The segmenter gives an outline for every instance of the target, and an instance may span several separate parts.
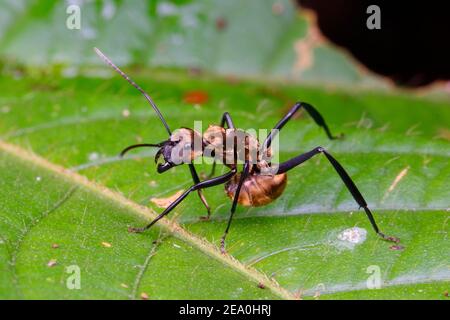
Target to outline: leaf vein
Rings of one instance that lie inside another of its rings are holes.
[[[19,233],[18,239],[16,243],[13,247],[10,254],[11,255],[10,266],[12,270],[13,278],[13,282],[19,295],[21,295],[18,284],[18,279],[16,267],[17,257],[21,246],[24,240],[31,230],[33,228],[38,225],[41,221],[62,206],[66,201],[70,199],[78,188],[78,186],[73,186],[52,206],[48,209],[44,211],[37,217],[31,220],[31,222],[22,229]]]
[[[279,285],[274,279],[251,267],[246,266],[229,254],[223,254],[218,247],[209,242],[205,239],[197,236],[189,232],[173,221],[164,218],[158,221],[158,225],[168,231],[176,237],[183,241],[192,245],[205,254],[217,260],[245,277],[256,284],[261,284],[277,296],[284,299],[295,299],[294,295],[286,289]],[[70,180],[77,185],[88,189],[102,197],[116,203],[120,206],[129,209],[134,213],[148,219],[154,219],[157,215],[154,211],[147,207],[140,205],[118,193],[104,186],[89,180],[85,177],[80,175],[60,166],[50,162],[43,158],[29,151],[15,145],[0,141],[0,149],[16,157],[39,166],[48,171],[56,173]]]

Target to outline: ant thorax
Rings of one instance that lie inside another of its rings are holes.
[[[266,153],[267,157],[263,157],[263,153],[260,149],[260,145],[257,138],[241,129],[225,128],[215,125],[210,125],[203,135],[204,148],[203,152],[203,156],[208,157],[212,157],[220,161],[225,165],[229,167],[244,163],[246,161],[257,166],[266,167],[271,154],[270,148]]]
[[[177,164],[186,163],[191,163],[197,158],[202,156],[203,152],[203,144],[202,137],[197,131],[187,128],[181,128],[176,130],[171,134],[170,138],[170,142],[172,143],[170,159],[173,163]]]
[[[216,125],[210,125],[202,136],[199,132],[188,128],[181,128],[174,131],[170,138],[170,151],[171,155],[167,157],[172,162],[176,164],[187,163],[193,163],[196,158],[203,157],[213,158],[218,161],[229,167],[233,167],[239,164],[243,164],[246,160],[255,165],[254,168],[260,171],[268,170],[271,156],[271,148],[265,153],[265,157],[257,138],[241,129],[224,128]]]

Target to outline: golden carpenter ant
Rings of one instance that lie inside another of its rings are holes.
[[[224,184],[227,195],[233,200],[227,226],[221,240],[221,251],[225,251],[225,238],[229,231],[232,219],[238,204],[253,207],[266,205],[279,197],[284,191],[287,180],[286,172],[294,168],[318,154],[323,154],[334,168],[359,206],[363,208],[374,230],[382,239],[395,242],[400,241],[395,237],[390,237],[381,233],[365,200],[348,174],[335,158],[322,147],[317,147],[305,153],[277,165],[277,170],[269,170],[274,167],[270,161],[272,140],[275,136],[293,116],[296,112],[303,108],[313,119],[317,125],[323,128],[329,139],[337,139],[331,133],[324,119],[318,111],[308,103],[300,102],[296,103],[283,118],[279,121],[268,135],[262,145],[252,136],[236,128],[229,113],[225,112],[222,117],[220,126],[211,125],[203,135],[189,128],[182,128],[173,133],[159,110],[149,95],[115,65],[99,50],[95,48],[96,53],[108,64],[132,85],[143,94],[157,114],[164,126],[169,136],[168,140],[155,144],[137,144],[129,146],[121,152],[121,157],[130,150],[141,147],[155,147],[160,149],[156,152],[155,163],[162,157],[164,162],[158,164],[157,171],[162,173],[177,165],[188,164],[194,184],[173,202],[157,217],[149,224],[142,228],[129,228],[129,232],[142,232],[153,226],[156,222],[169,213],[193,191],[197,191],[208,213],[207,219],[210,215],[210,208],[201,190],[207,188]],[[200,181],[193,162],[198,157],[214,157],[214,161],[211,176],[213,176],[215,167],[215,160],[219,160],[231,170],[223,175]],[[238,172],[238,163],[244,164],[242,171]],[[231,139],[232,143],[223,143]],[[244,146],[240,150],[237,146]]]

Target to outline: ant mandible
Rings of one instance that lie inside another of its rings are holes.
[[[332,135],[322,115],[310,104],[303,102],[297,102],[289,111],[275,126],[263,143],[262,153],[257,139],[241,130],[235,128],[233,121],[229,113],[225,112],[222,117],[220,126],[210,125],[203,135],[189,128],[182,128],[173,133],[156,105],[148,94],[121,70],[106,56],[99,49],[94,48],[95,52],[109,65],[134,87],[141,92],[157,114],[164,126],[169,136],[168,140],[155,144],[144,143],[132,145],[126,148],[121,152],[121,156],[133,149],[141,147],[155,147],[159,149],[155,157],[156,164],[159,158],[163,157],[165,163],[159,163],[157,169],[158,173],[162,173],[177,165],[188,164],[194,184],[174,201],[147,226],[140,228],[129,228],[130,232],[142,232],[148,229],[163,217],[169,213],[192,192],[197,191],[199,196],[207,211],[206,220],[210,215],[210,208],[202,193],[202,189],[224,184],[227,195],[231,198],[232,204],[227,226],[221,240],[221,251],[225,253],[225,239],[229,231],[233,216],[236,210],[237,204],[252,207],[263,206],[277,199],[284,191],[287,181],[287,172],[318,154],[323,154],[334,168],[359,206],[363,208],[375,232],[384,240],[395,242],[399,242],[399,238],[387,236],[380,231],[370,210],[365,200],[349,175],[337,160],[327,151],[322,147],[317,147],[307,152],[279,164],[276,171],[270,171],[272,164],[262,158],[262,154],[270,155],[272,139],[300,109],[304,109],[312,118],[318,126],[323,128],[328,138],[332,140],[340,138]],[[205,155],[214,158],[212,171],[208,179],[201,182],[192,160]],[[217,158],[231,170],[223,175],[212,178]],[[175,161],[174,156],[181,150],[187,150],[189,156],[181,161]],[[227,144],[225,149],[218,149],[216,140],[219,136],[220,145],[231,136],[234,143]],[[200,149],[194,149],[194,139],[201,139]],[[237,152],[237,144],[244,145],[244,152]],[[237,167],[238,163],[243,163],[243,169],[239,173]]]

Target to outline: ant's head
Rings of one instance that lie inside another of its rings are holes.
[[[184,128],[179,128],[170,137],[170,139],[162,143],[155,157],[156,164],[163,157],[164,162],[158,164],[157,171],[160,173],[164,172],[175,166],[182,164],[190,163],[202,154],[202,139],[201,135],[192,129]]]
[[[122,156],[127,152],[132,149],[140,147],[155,147],[159,148],[155,156],[155,163],[158,164],[157,169],[158,173],[163,173],[171,168],[182,164],[191,163],[196,158],[202,155],[203,144],[201,135],[192,129],[184,128],[180,128],[171,134],[170,138],[167,140],[157,144],[138,144],[130,146],[123,150],[120,155]]]
[[[177,165],[185,163],[191,163],[196,158],[202,155],[203,151],[203,145],[202,136],[197,132],[191,129],[185,128],[181,128],[172,133],[166,121],[158,108],[150,96],[128,76],[119,68],[104,54],[99,49],[94,48],[95,52],[109,65],[127,81],[140,92],[141,92],[146,99],[150,104],[160,119],[166,130],[170,136],[169,140],[167,140],[158,144],[138,144],[127,147],[119,154],[122,156],[127,152],[132,149],[140,147],[159,147],[155,160],[156,164],[161,157],[164,159],[164,163],[159,163],[157,169],[159,173],[164,172]]]
[[[177,164],[172,154],[174,149],[178,144],[179,142],[168,140],[160,144],[160,148],[157,152],[155,156],[155,163],[158,164],[157,169],[158,173],[162,173],[177,165]],[[158,162],[161,158],[165,161],[162,162]]]

